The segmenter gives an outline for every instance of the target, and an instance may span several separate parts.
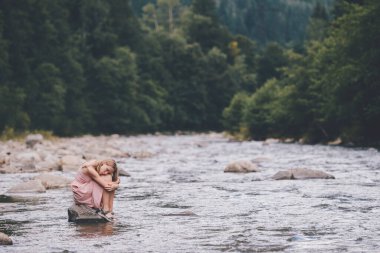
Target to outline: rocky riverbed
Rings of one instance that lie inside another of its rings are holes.
[[[14,245],[0,246],[0,251],[15,252],[86,252],[90,251],[135,252],[271,252],[275,251],[294,252],[373,252],[380,247],[380,224],[377,220],[380,213],[379,187],[380,183],[380,153],[374,149],[358,149],[317,145],[286,144],[275,142],[234,142],[218,134],[200,134],[196,135],[153,135],[126,137],[116,135],[95,137],[91,136],[45,140],[38,135],[21,142],[11,141],[0,143],[0,220],[0,232],[5,241],[10,238]],[[114,158],[123,172],[122,183],[116,197],[115,208],[117,220],[113,223],[97,224],[76,224],[67,222],[67,209],[72,203],[72,194],[67,186],[84,160]]]

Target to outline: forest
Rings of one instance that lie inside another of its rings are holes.
[[[301,1],[237,1],[231,8],[229,1],[197,0],[188,1],[172,0],[142,1],[116,0],[63,0],[59,1],[43,0],[1,0],[0,5],[0,132],[17,131],[48,130],[59,136],[69,136],[85,134],[129,134],[178,131],[224,131],[248,139],[262,140],[269,137],[302,139],[307,143],[323,143],[340,138],[346,143],[358,145],[380,145],[380,33],[380,2],[375,0],[358,0],[312,1],[312,8]],[[272,19],[267,11],[273,8],[280,14],[282,9],[287,12]],[[295,2],[301,4],[292,8]]]

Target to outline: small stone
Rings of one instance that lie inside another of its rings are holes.
[[[224,170],[224,172],[235,173],[245,173],[254,172],[258,172],[259,170],[256,164],[255,164],[250,161],[246,161],[242,160],[244,161],[236,161],[232,163],[228,164]]]
[[[1,232],[0,233],[0,245],[13,245],[13,242],[9,236]]]
[[[335,146],[340,145],[344,142],[342,142],[341,138],[338,137],[336,140],[328,142],[328,145]]]
[[[198,216],[195,213],[189,210],[188,210],[181,212],[177,213],[173,213],[162,215],[165,216]]]

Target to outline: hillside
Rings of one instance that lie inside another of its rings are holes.
[[[260,0],[238,0],[234,1],[228,0],[216,0],[217,10],[220,22],[227,26],[232,33],[241,34],[256,40],[261,44],[266,44],[267,42],[274,41],[284,44],[291,42],[298,42],[304,40],[306,28],[311,14],[317,2],[328,10],[330,10],[335,0],[268,0],[264,1]],[[132,6],[137,14],[140,15],[142,7],[149,2],[156,2],[156,0],[132,0]],[[180,0],[182,4],[189,5],[192,0]]]

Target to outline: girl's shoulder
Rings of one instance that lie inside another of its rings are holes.
[[[99,163],[99,161],[95,160],[89,160],[91,161],[84,162],[81,167],[83,168],[86,167],[96,167]]]

